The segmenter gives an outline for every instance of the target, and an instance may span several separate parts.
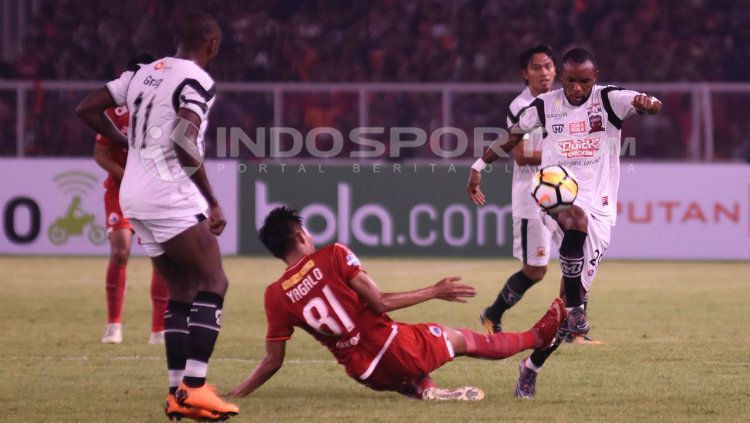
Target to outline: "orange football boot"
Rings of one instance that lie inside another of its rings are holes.
[[[237,415],[240,411],[237,405],[224,401],[217,395],[213,386],[206,384],[197,388],[192,388],[183,383],[181,383],[176,392],[176,398],[179,404],[214,412],[225,418]]]
[[[169,394],[166,399],[164,408],[166,416],[172,421],[178,421],[184,418],[188,418],[199,421],[218,421],[222,420],[221,415],[210,411],[188,406],[183,406],[179,404],[175,396],[176,395]]]

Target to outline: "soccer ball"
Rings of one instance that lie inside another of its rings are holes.
[[[542,209],[548,213],[556,213],[566,209],[572,205],[577,196],[578,190],[578,185],[572,172],[562,166],[555,165],[542,168],[534,175],[531,194],[535,201]]]

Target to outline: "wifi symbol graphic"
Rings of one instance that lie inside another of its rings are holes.
[[[68,171],[56,175],[53,179],[59,190],[65,194],[70,195],[85,195],[92,191],[99,182],[97,177],[88,173],[80,171]]]

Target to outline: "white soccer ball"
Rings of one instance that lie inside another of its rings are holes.
[[[543,167],[534,175],[531,194],[535,201],[542,209],[548,213],[557,213],[570,207],[576,199],[578,192],[578,185],[572,172],[564,167],[557,165]]]

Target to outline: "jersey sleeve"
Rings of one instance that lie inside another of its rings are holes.
[[[632,104],[634,98],[639,92],[625,89],[613,86],[603,88],[601,96],[603,105],[612,123],[620,130],[623,121],[637,114],[637,111]]]
[[[294,331],[294,327],[291,321],[291,315],[286,312],[280,303],[279,299],[274,293],[271,285],[265,290],[264,304],[267,320],[267,328],[266,341],[280,341],[290,339]]]
[[[338,275],[347,283],[356,277],[359,273],[364,271],[364,269],[356,255],[347,247],[341,244],[334,244],[332,254],[332,267],[336,273]]]
[[[544,128],[545,123],[544,106],[543,100],[536,98],[528,105],[520,109],[520,110],[517,116],[517,122],[515,122],[512,128],[517,128],[518,131],[525,134],[530,132],[537,128]]]
[[[176,111],[182,108],[188,109],[196,114],[204,121],[207,117],[215,95],[215,85],[213,81],[210,77],[206,76],[197,79],[187,78],[182,81],[177,87],[173,96],[175,109]]]
[[[134,71],[124,71],[120,76],[120,77],[107,83],[106,87],[114,101],[117,106],[121,106],[126,104],[127,96],[127,90],[130,83],[134,75]]]

